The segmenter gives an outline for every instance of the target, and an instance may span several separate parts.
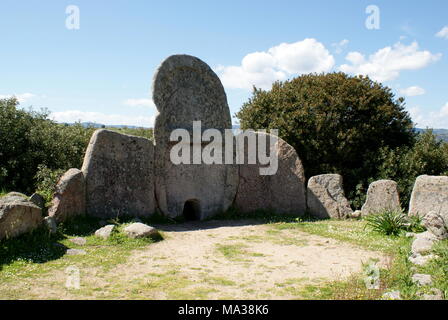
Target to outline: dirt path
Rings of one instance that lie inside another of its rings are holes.
[[[111,271],[111,275],[123,282],[132,284],[145,282],[140,288],[151,298],[160,299],[170,298],[253,299],[261,298],[278,299],[300,298],[300,290],[306,284],[317,284],[323,281],[343,279],[353,273],[361,271],[362,263],[372,259],[385,260],[380,253],[364,250],[346,243],[294,230],[280,230],[272,225],[256,224],[250,221],[212,221],[160,227],[164,232],[165,240],[150,246],[145,250],[134,253],[127,263]],[[145,290],[151,286],[160,290]]]
[[[102,262],[107,252],[97,255],[85,247],[88,253],[73,260],[67,256],[49,263],[61,266],[49,268],[52,271],[42,274],[34,274],[33,268],[40,268],[35,265],[14,281],[0,284],[0,297],[6,298],[45,299],[256,299],[292,299],[303,298],[307,285],[319,286],[328,281],[342,280],[351,274],[362,271],[362,263],[372,259],[378,259],[383,263],[387,260],[381,253],[365,250],[359,247],[332,239],[309,234],[295,229],[284,229],[275,224],[260,224],[254,221],[215,221],[157,226],[163,233],[165,240],[131,252],[124,263],[104,268]],[[67,277],[65,269],[69,264],[79,267],[81,274],[81,288],[76,290],[64,288]],[[83,260],[91,261],[84,266]]]

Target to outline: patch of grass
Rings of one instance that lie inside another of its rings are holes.
[[[204,282],[205,281],[210,284],[214,285],[225,286],[236,286],[237,284],[237,283],[231,280],[227,279],[223,277],[207,277],[206,274],[203,274],[204,278]]]
[[[366,222],[362,220],[321,220],[319,221],[308,221],[292,223],[275,223],[270,226],[274,229],[281,230],[298,230],[309,233],[350,243],[370,250],[381,251],[388,253],[393,253],[397,247],[404,245],[410,241],[408,238],[400,237],[388,237],[365,228]]]
[[[118,264],[124,263],[133,250],[143,249],[156,240],[148,238],[130,239],[121,232],[123,225],[119,225],[109,239],[96,238],[92,233],[99,227],[97,219],[86,217],[78,217],[58,227],[58,232],[52,236],[45,228],[40,228],[29,234],[25,234],[16,238],[0,241],[0,298],[7,299],[13,298],[21,291],[24,297],[32,297],[28,286],[35,278],[45,282],[51,287],[65,287],[65,271],[67,267],[74,266],[78,268],[82,274],[88,277],[90,270],[100,268],[103,275]],[[85,294],[96,296],[95,290],[99,284],[88,281],[82,281],[82,289],[73,291],[74,295],[81,296]],[[75,236],[84,236],[86,240],[86,245],[80,246],[73,243],[68,239]],[[76,248],[85,250],[87,254],[69,256],[64,253],[70,248]],[[107,283],[109,279],[98,279]],[[57,274],[63,279],[58,279]]]
[[[247,213],[243,213],[231,206],[227,211],[214,216],[207,220],[234,220],[251,219],[260,220],[266,223],[285,222],[289,222],[308,221],[315,220],[307,213],[298,213],[297,215],[289,214],[279,214],[272,210],[256,210],[252,212]]]
[[[229,260],[236,261],[243,261],[245,260],[241,258],[247,255],[247,251],[245,250],[246,246],[247,245],[240,243],[236,243],[238,244],[217,244],[216,246],[216,250]]]

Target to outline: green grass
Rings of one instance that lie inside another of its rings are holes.
[[[79,217],[63,225],[60,225],[56,234],[51,236],[45,228],[40,228],[31,233],[12,239],[0,241],[0,285],[1,283],[0,298],[7,299],[14,298],[20,290],[16,284],[20,283],[31,282],[36,278],[43,277],[51,277],[51,273],[63,271],[70,266],[75,266],[81,270],[88,270],[99,267],[102,273],[106,273],[115,266],[125,262],[133,250],[143,249],[155,241],[162,240],[149,238],[135,239],[130,239],[121,232],[125,224],[118,224],[115,231],[109,239],[102,239],[94,236],[93,232],[100,227],[98,218]],[[70,248],[86,250],[87,254],[71,256],[65,255],[66,250]],[[86,245],[79,246],[68,240],[76,236],[82,236],[86,238]],[[93,293],[95,285],[86,283],[84,289],[75,293],[80,294]],[[26,291],[26,287],[21,289]]]
[[[430,288],[418,288],[411,280],[412,275],[416,273],[430,274],[433,278],[434,283],[432,287],[438,288],[448,297],[448,240],[442,241],[435,246],[434,251],[439,257],[424,267],[414,266],[408,261],[412,239],[405,237],[402,233],[398,236],[389,235],[366,228],[367,221],[363,220],[321,220],[323,221],[285,222],[274,223],[270,226],[275,230],[297,230],[350,243],[368,249],[382,252],[390,257],[390,263],[380,270],[381,286],[379,290],[372,290],[365,287],[363,274],[356,274],[344,281],[335,280],[331,282],[299,286],[300,283],[290,285],[297,295],[307,299],[346,299],[350,300],[359,299],[379,299],[386,291],[399,290],[403,299],[420,299],[419,294],[423,293]]]

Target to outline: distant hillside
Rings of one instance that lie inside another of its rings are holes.
[[[97,123],[89,122],[83,122],[80,124],[84,127],[103,128],[107,127],[110,128],[123,128],[136,129],[143,128],[147,129],[150,127],[144,127],[128,125],[106,125]],[[72,125],[75,123],[62,123],[68,125]]]
[[[433,133],[437,136],[436,137],[443,141],[448,142],[448,129],[432,129]],[[423,132],[427,131],[428,129],[415,128],[415,131],[420,133]]]

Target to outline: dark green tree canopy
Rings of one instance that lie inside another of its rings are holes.
[[[404,109],[404,98],[395,99],[391,89],[362,76],[352,76],[342,73],[331,73],[329,74],[314,74],[304,75],[288,81],[274,83],[270,91],[254,88],[253,95],[236,115],[243,129],[279,129],[279,135],[295,148],[302,160],[307,178],[317,174],[330,173],[339,173],[343,175],[345,191],[353,191],[356,185],[376,175],[378,152],[383,147],[393,148],[412,145],[415,139],[415,134],[410,116]]]

